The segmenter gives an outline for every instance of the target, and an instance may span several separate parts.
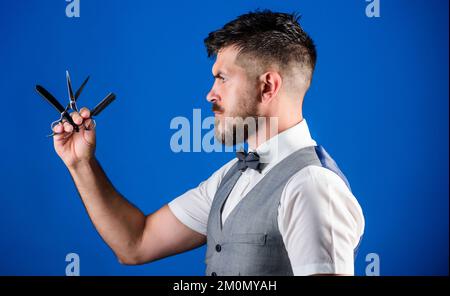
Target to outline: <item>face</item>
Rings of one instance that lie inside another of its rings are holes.
[[[252,80],[244,69],[236,63],[236,59],[238,52],[234,47],[227,47],[219,51],[215,64],[213,66],[212,71],[215,81],[210,91],[207,96],[207,100],[213,104],[212,108],[215,115],[215,135],[218,140],[226,145],[233,145],[238,144],[245,140],[257,130],[257,118],[259,99],[256,78]],[[255,125],[247,124],[253,121]]]

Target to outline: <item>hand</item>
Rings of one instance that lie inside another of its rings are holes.
[[[93,126],[93,121],[90,117],[90,109],[83,107],[80,111],[71,113],[72,120],[79,126],[79,132],[75,132],[73,126],[66,121],[58,124],[54,126],[53,131],[55,133],[54,137],[54,147],[56,152],[68,168],[72,167],[81,162],[88,161],[95,157],[96,137],[95,129]]]

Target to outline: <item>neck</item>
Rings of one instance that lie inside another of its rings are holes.
[[[261,145],[265,142],[282,132],[300,123],[304,119],[300,111],[298,114],[286,116],[265,117],[261,117],[258,123],[258,130],[253,134],[248,137],[247,142],[250,149],[255,150]]]

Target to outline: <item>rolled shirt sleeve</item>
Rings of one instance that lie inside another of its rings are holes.
[[[354,250],[357,246],[363,233],[364,227],[364,219],[361,208],[356,199],[339,176],[325,168],[317,166],[308,166],[293,176],[285,186],[280,202],[278,213],[278,224],[295,275],[328,274],[341,274],[354,275]]]

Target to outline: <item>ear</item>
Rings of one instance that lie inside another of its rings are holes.
[[[282,83],[282,79],[279,73],[275,71],[270,71],[261,75],[259,78],[260,83],[261,87],[261,99],[262,103],[269,103],[275,98],[279,92],[281,88]]]

